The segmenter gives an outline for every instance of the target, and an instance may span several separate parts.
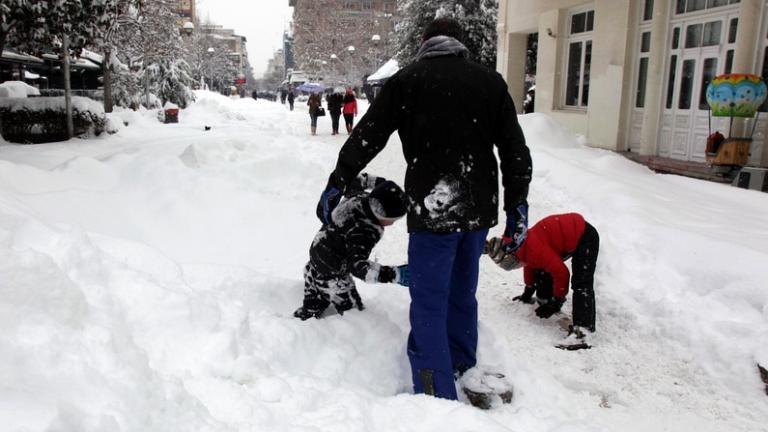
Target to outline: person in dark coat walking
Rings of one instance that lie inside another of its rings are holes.
[[[476,292],[479,274],[479,263],[489,228],[496,225],[499,211],[498,184],[499,165],[493,151],[498,149],[504,192],[503,205],[507,215],[504,248],[511,251],[520,245],[527,229],[527,193],[532,171],[530,154],[505,82],[499,73],[466,59],[467,49],[461,42],[463,31],[456,20],[441,18],[427,25],[416,61],[390,78],[340,151],[336,165],[317,206],[318,218],[327,220],[340,195],[370,161],[384,148],[392,132],[398,130],[406,163],[405,190],[409,203],[408,211],[410,290],[411,301],[408,352],[415,392],[457,400],[454,378],[476,365],[477,309]]]
[[[343,113],[348,134],[352,134],[354,119],[358,113],[357,101],[354,92],[352,88],[348,88],[344,97],[343,102]]]
[[[548,216],[529,229],[526,239],[520,248],[512,254],[505,254],[502,248],[503,241],[498,238],[489,240],[487,249],[490,257],[505,270],[512,270],[524,266],[524,281],[526,285],[523,294],[512,299],[531,304],[535,302],[534,293],[539,304],[535,314],[541,318],[548,318],[560,311],[566,300],[570,278],[573,294],[571,338],[585,343],[587,334],[595,331],[595,307],[594,274],[599,251],[599,235],[596,229],[578,213],[568,213]],[[572,276],[563,262],[572,259]]]
[[[287,96],[287,100],[289,104],[290,110],[291,111],[293,111],[294,107],[295,94],[294,93],[293,89],[289,89]]]
[[[331,117],[332,123],[332,135],[339,135],[339,120],[342,113],[343,102],[344,96],[340,93],[335,91],[327,96],[326,100],[329,112]]]
[[[395,267],[385,266],[368,260],[370,253],[381,238],[385,227],[391,225],[406,213],[405,197],[401,188],[393,182],[376,176],[361,174],[350,184],[345,192],[346,199],[334,209],[332,221],[322,227],[316,236],[310,248],[310,260],[304,268],[305,287],[303,304],[293,315],[303,320],[313,317],[320,318],[325,310],[332,304],[340,315],[354,307],[363,310],[362,302],[351,275],[370,283],[396,283],[408,286],[408,264]]]

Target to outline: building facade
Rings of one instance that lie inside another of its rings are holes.
[[[710,130],[718,130],[727,135],[730,126],[727,119],[711,118],[705,96],[707,86],[716,75],[727,73],[753,73],[768,78],[768,1],[761,0],[500,0],[498,68],[510,85],[510,91],[516,101],[522,101],[525,76],[525,60],[528,34],[538,33],[538,41],[535,110],[548,114],[574,131],[585,135],[591,145],[607,149],[693,162],[704,162],[706,141]],[[768,132],[768,116],[764,111],[756,125],[749,165],[768,166],[768,151],[765,137]],[[737,122],[733,126],[733,136],[749,135],[754,122]]]
[[[294,6],[291,36],[293,37],[293,59],[296,69],[304,71],[313,79],[336,83],[360,84],[365,76],[372,73],[392,55],[394,25],[396,21],[396,0],[289,0],[289,6]]]
[[[197,22],[196,7],[196,0],[178,0],[178,5],[177,12],[181,18],[185,20],[193,23]]]
[[[238,76],[232,78],[240,78],[245,76],[246,72],[246,44],[247,40],[245,36],[237,35],[233,29],[227,29],[220,25],[210,24],[201,24],[199,28],[203,34],[209,35],[221,43],[225,44],[228,49],[231,59],[238,68]]]

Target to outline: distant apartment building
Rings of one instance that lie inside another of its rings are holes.
[[[196,5],[196,0],[177,0],[178,5],[176,11],[179,16],[178,22],[180,29],[188,31],[186,32],[192,31],[197,22]]]
[[[238,75],[245,76],[246,58],[246,37],[235,34],[235,30],[227,29],[220,25],[208,24],[203,24],[199,26],[199,31],[212,37],[225,44],[229,50],[232,57],[238,67],[239,72]]]
[[[296,68],[306,71],[311,76],[321,80],[359,84],[365,75],[372,73],[393,55],[393,34],[396,21],[396,0],[289,0],[289,5],[294,7],[292,28],[293,44],[293,56]]]
[[[694,163],[705,162],[705,148],[710,128],[709,108],[706,98],[706,88],[715,76],[726,73],[752,73],[768,78],[768,1],[758,0],[500,0],[498,68],[510,85],[510,92],[518,105],[523,98],[527,44],[530,34],[538,34],[535,110],[549,115],[578,133],[584,134],[593,146],[645,156]],[[763,112],[756,126],[749,165],[768,166],[768,116]],[[728,132],[729,127],[727,119],[712,118],[712,129]],[[768,111],[767,103],[762,111]]]

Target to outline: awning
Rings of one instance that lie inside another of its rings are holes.
[[[2,55],[2,59],[6,60],[22,62],[35,63],[43,64],[44,63],[42,59],[30,55],[13,52],[7,50],[3,50]]]
[[[390,59],[373,74],[367,78],[367,82],[373,84],[387,80],[389,78],[399,71],[399,63],[394,59]]]

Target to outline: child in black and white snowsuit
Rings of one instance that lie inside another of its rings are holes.
[[[395,283],[408,286],[408,264],[395,267],[384,266],[368,260],[370,253],[381,238],[385,228],[406,214],[406,200],[403,190],[394,182],[362,173],[352,187],[348,187],[343,201],[333,211],[330,223],[323,226],[316,236],[310,248],[310,260],[304,268],[305,287],[303,305],[294,312],[294,316],[303,320],[313,317],[320,318],[331,303],[340,314],[354,307],[363,310],[363,304],[351,275],[370,283]]]

